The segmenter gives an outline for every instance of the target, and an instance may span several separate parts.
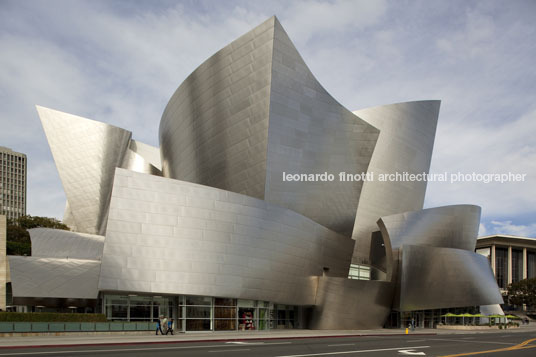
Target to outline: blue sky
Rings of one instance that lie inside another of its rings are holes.
[[[350,110],[397,102],[441,98],[442,104],[430,172],[527,173],[527,181],[518,183],[429,183],[425,207],[464,203],[478,204],[483,208],[481,234],[505,233],[536,237],[536,62],[536,1],[521,1],[184,1],[12,1],[0,0],[0,145],[28,154],[29,167],[28,188],[28,214],[62,218],[65,201],[63,189],[34,106],[40,105],[108,123],[131,130],[135,139],[157,146],[159,121],[167,101],[186,76],[214,52],[273,15],[277,16],[316,77],[332,95]]]

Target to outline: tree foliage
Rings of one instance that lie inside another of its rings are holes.
[[[520,306],[524,304],[528,306],[536,306],[536,278],[529,279],[525,279],[511,284],[508,288],[508,293],[509,303]]]
[[[56,229],[69,230],[68,226],[67,226],[58,220],[54,218],[34,216],[26,215],[28,216],[22,216],[17,219],[15,223],[19,226],[25,229],[40,228],[51,228]]]
[[[14,242],[23,243],[30,242],[30,236],[28,232],[25,228],[18,226],[14,224],[8,224],[7,227],[7,241],[10,242]]]
[[[34,216],[22,216],[15,220],[9,220],[7,226],[7,255],[31,255],[31,242],[29,232],[26,230],[34,228],[48,228],[68,230],[70,229],[58,220],[53,218]]]

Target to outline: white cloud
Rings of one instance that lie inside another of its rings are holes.
[[[491,48],[494,42],[493,40],[496,36],[496,28],[492,16],[483,14],[478,12],[473,9],[468,9],[465,15],[465,22],[461,30],[448,33],[436,40],[437,47],[447,55],[458,58],[473,58],[482,54]]]
[[[479,235],[486,235],[499,234],[512,235],[526,237],[531,237],[536,238],[536,223],[531,224],[527,225],[517,225],[512,223],[512,221],[492,221],[488,224],[488,228],[484,229],[484,232],[479,232]]]
[[[387,8],[385,1],[381,0],[372,1],[362,0],[339,0],[333,1],[303,0],[289,2],[289,6],[282,15],[282,19],[288,25],[284,25],[292,35],[292,39],[300,44],[305,44],[313,39],[317,40],[318,36],[347,31],[354,29],[361,29],[376,24],[384,14]]]

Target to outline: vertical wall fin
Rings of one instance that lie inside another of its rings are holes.
[[[115,169],[121,165],[131,137],[131,132],[114,126],[54,110],[37,106],[37,110],[40,118],[66,194],[71,213],[70,220],[74,222],[79,232],[93,234],[104,234],[108,209]]]

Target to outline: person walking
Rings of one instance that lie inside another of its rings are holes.
[[[162,330],[167,332],[168,320],[168,318],[164,316],[161,317],[163,317],[161,325],[162,326]]]
[[[170,331],[172,336],[174,333],[173,319],[172,317],[169,321],[168,319],[167,326],[167,330],[165,334],[167,335]]]
[[[160,317],[158,320],[157,318],[156,331],[156,336],[160,330],[160,334],[163,335],[163,334],[161,326],[161,322]]]

